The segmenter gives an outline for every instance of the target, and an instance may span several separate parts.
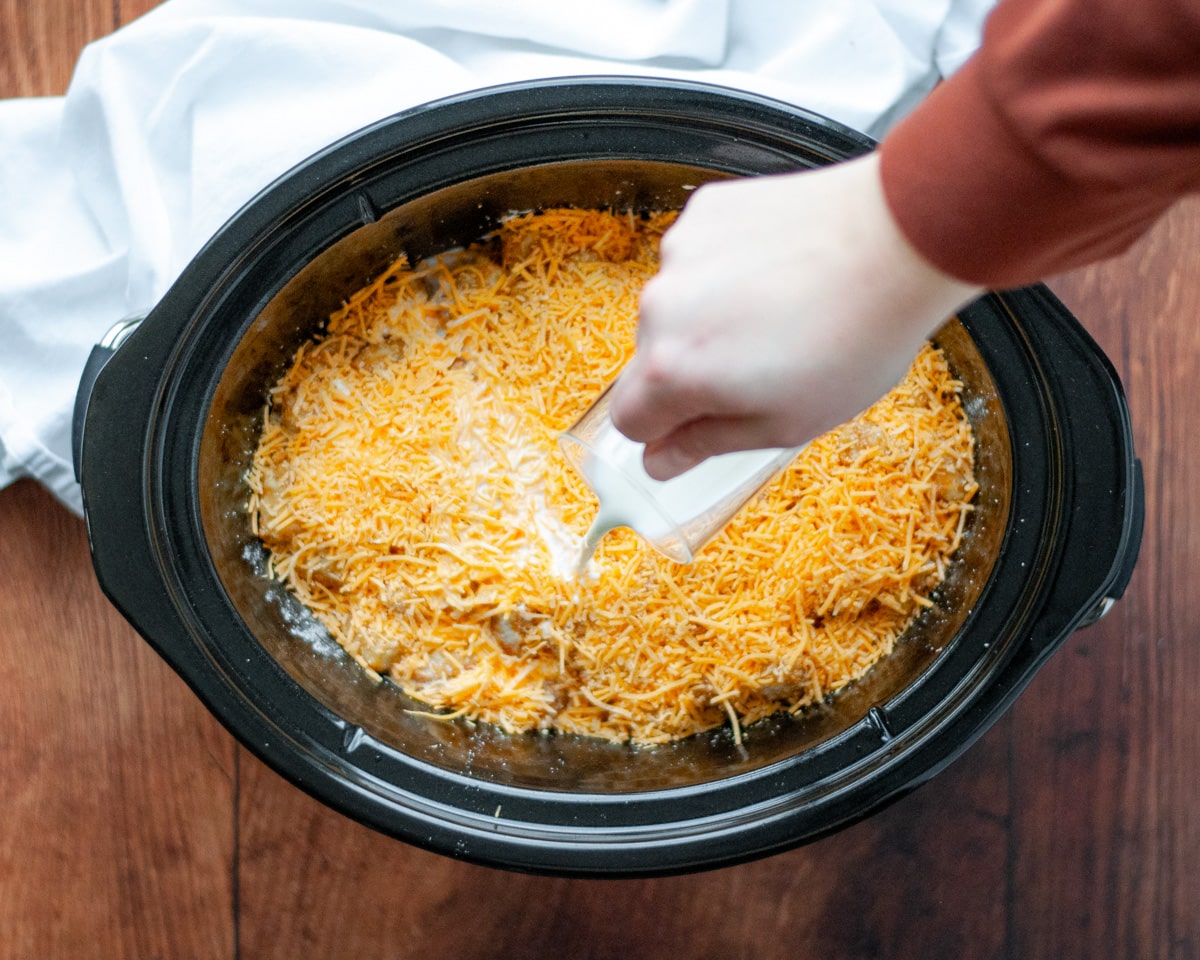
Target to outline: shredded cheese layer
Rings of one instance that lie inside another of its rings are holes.
[[[679,738],[729,722],[739,740],[742,726],[784,709],[795,712],[854,680],[889,652],[941,581],[960,539],[974,492],[972,435],[944,357],[928,346],[896,389],[859,418],[818,439],[687,567],[660,557],[626,529],[608,534],[584,576],[573,577],[574,559],[598,504],[560,453],[556,441],[633,354],[638,291],[656,269],[658,241],[674,215],[639,216],[556,209],[509,220],[486,244],[413,267],[401,260],[345,304],[320,338],[303,346],[272,394],[248,482],[252,520],[270,554],[271,569],[366,669],[388,677],[440,717],[488,721],[510,732],[550,730],[650,744]]]

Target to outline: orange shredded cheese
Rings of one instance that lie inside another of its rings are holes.
[[[331,317],[325,335],[303,347],[273,392],[248,480],[252,518],[270,554],[271,569],[364,667],[395,682],[439,716],[491,722],[510,732],[549,730],[654,744],[729,723],[737,738],[748,724],[783,709],[797,711],[860,676],[880,659],[925,605],[958,544],[973,493],[973,441],[954,380],[941,353],[927,346],[899,387],[856,420],[818,439],[689,566],[674,565],[624,529],[607,535],[584,577],[570,570],[597,502],[561,455],[556,440],[633,355],[638,291],[656,269],[658,241],[674,215],[641,216],[557,209],[508,220],[490,242],[416,266],[399,261]]]

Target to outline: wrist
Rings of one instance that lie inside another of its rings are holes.
[[[848,342],[874,342],[877,348],[910,361],[922,343],[959,309],[980,295],[985,288],[949,275],[928,260],[907,238],[887,202],[877,152],[828,169],[841,183],[832,183],[842,204],[830,237],[853,260],[850,276],[854,281],[843,284],[844,308],[840,313],[843,323],[841,332]]]

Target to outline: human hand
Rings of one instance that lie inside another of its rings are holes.
[[[888,211],[879,176],[877,155],[872,155],[815,171],[713,183],[698,189],[662,242],[660,272],[646,284],[641,297],[636,353],[612,388],[612,422],[627,436],[646,444],[644,464],[651,477],[668,480],[710,456],[741,449],[798,446],[858,414],[899,382],[923,343],[945,319],[982,290],[942,274],[910,248]]]

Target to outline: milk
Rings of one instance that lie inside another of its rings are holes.
[[[576,571],[583,572],[605,532],[620,526],[630,527],[656,549],[678,563],[690,563],[696,551],[721,530],[727,522],[759,489],[794,458],[798,450],[777,448],[730,453],[708,459],[679,476],[663,482],[652,479],[643,468],[644,444],[629,439],[616,429],[610,415],[611,383],[577,422],[558,439],[567,458],[589,484],[599,500],[598,513],[584,540]]]
[[[578,574],[584,570],[605,533],[620,526],[631,528],[654,547],[678,563],[691,562],[695,551],[715,535],[746,501],[796,454],[793,450],[772,449],[737,452],[710,458],[676,478],[658,482],[645,473],[642,463],[644,447],[612,429],[595,436],[589,446],[571,457],[599,500],[598,512],[584,539],[576,569]]]

